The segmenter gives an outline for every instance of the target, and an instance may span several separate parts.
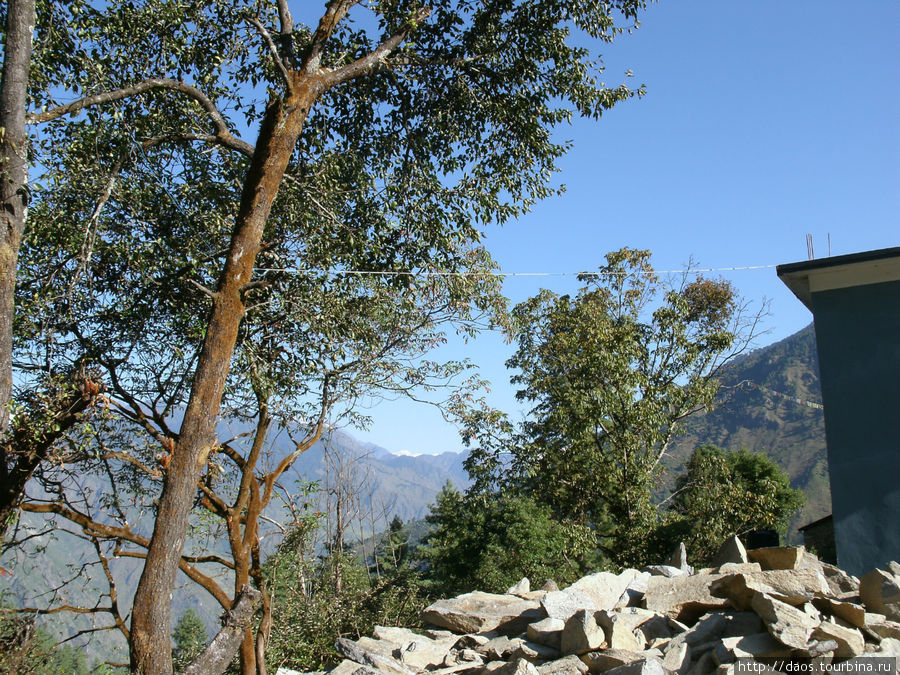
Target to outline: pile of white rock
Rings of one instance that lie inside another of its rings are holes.
[[[473,592],[432,603],[420,616],[429,628],[419,632],[393,627],[376,627],[373,636],[357,640],[339,639],[335,647],[345,660],[329,672],[333,675],[391,674],[544,675],[603,673],[610,675],[710,675],[733,675],[739,659],[838,659],[857,657],[892,657],[895,670],[900,656],[900,565],[893,562],[858,579],[820,560],[800,546],[745,550],[737,537],[724,544],[713,568],[695,571],[687,565],[683,544],[666,565],[587,575],[562,591],[551,580],[535,591],[526,578],[503,594]],[[277,675],[294,675],[295,671],[281,668]]]

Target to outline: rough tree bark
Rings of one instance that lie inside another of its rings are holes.
[[[170,461],[159,504],[152,539],[134,601],[131,635],[131,668],[142,675],[167,675],[172,672],[170,637],[170,602],[198,482],[210,453],[217,445],[215,427],[238,331],[245,312],[241,290],[251,281],[253,266],[260,248],[262,233],[292,153],[312,105],[330,88],[374,71],[406,37],[409,31],[430,13],[429,9],[420,10],[405,27],[363,58],[336,70],[319,67],[325,45],[336,27],[357,0],[332,0],[320,21],[300,67],[294,67],[287,53],[275,61],[285,80],[287,92],[284,98],[273,97],[266,111],[244,185],[226,261],[213,298],[213,305],[179,436]]]
[[[27,137],[25,123],[27,96],[35,19],[35,0],[9,0],[6,19],[6,35],[2,76],[0,80],[0,441],[6,436],[10,422],[9,406],[12,396],[12,334],[17,260],[25,224],[28,196]]]
[[[134,601],[131,650],[132,670],[143,675],[172,673],[169,631],[171,595],[198,483],[210,452],[217,444],[215,427],[239,327],[245,311],[241,289],[250,282],[264,227],[303,123],[313,103],[324,89],[320,79],[297,77],[295,85],[284,100],[273,100],[266,111],[253,158],[249,167],[226,261],[213,301],[213,306],[179,437],[169,464],[149,549]]]
[[[197,658],[183,671],[180,675],[208,675],[212,673],[221,673],[227,668],[239,644],[261,598],[260,592],[245,585],[236,598],[233,608],[225,613],[223,627],[211,642]]]

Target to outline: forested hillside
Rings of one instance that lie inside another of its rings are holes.
[[[798,534],[796,528],[830,513],[831,503],[817,358],[814,327],[810,325],[792,336],[746,355],[728,366],[721,375],[723,404],[710,414],[696,416],[688,420],[685,432],[675,446],[672,464],[679,467],[697,444],[710,443],[729,449],[743,448],[766,454],[786,470],[794,487],[802,488],[807,498],[806,504],[791,524],[790,535],[796,541]]]

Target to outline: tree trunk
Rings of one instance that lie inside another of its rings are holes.
[[[0,440],[4,439],[9,427],[9,406],[12,396],[12,333],[17,259],[25,224],[27,204],[27,147],[28,141],[25,124],[29,72],[35,21],[35,0],[9,0],[6,19],[6,36],[2,77],[0,81]]]
[[[242,300],[242,287],[250,281],[265,225],[292,152],[310,108],[325,88],[319,77],[294,74],[292,92],[283,100],[273,100],[269,105],[262,123],[255,152],[248,170],[225,264],[220,278],[179,436],[165,477],[152,539],[135,597],[131,634],[131,664],[133,672],[143,675],[168,675],[172,672],[170,632],[170,610],[171,596],[198,483],[210,452],[217,445],[216,424],[230,362],[245,309]]]

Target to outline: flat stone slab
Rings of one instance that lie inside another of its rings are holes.
[[[450,599],[439,600],[423,610],[420,615],[422,621],[460,634],[484,632],[494,630],[506,634],[518,634],[524,631],[528,624],[543,619],[546,615],[539,602],[506,595],[493,594],[476,591]]]
[[[657,576],[650,577],[644,597],[644,606],[650,610],[688,624],[693,624],[700,616],[711,610],[729,608],[728,600],[710,594],[710,586],[721,577],[710,574],[673,577],[672,578]]]

